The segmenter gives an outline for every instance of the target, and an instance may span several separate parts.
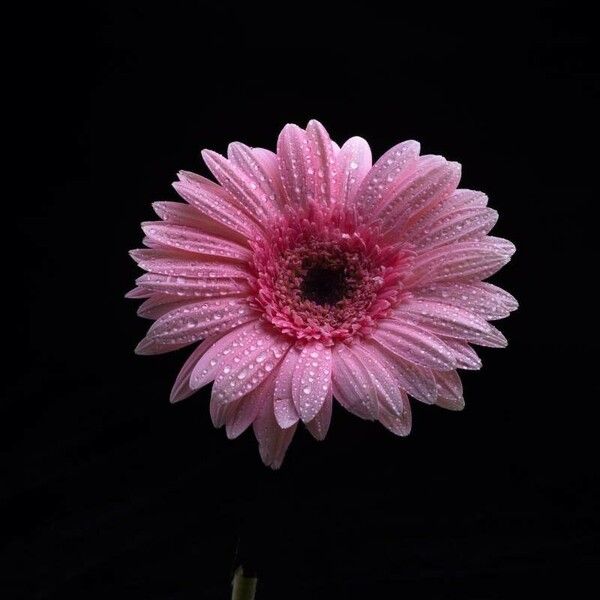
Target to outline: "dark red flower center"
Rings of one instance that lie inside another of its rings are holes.
[[[317,218],[313,215],[295,215],[272,224],[269,243],[254,244],[254,263],[256,282],[255,294],[252,304],[263,313],[265,318],[283,333],[299,340],[319,340],[328,345],[351,339],[355,336],[368,334],[374,323],[405,297],[402,282],[410,268],[412,252],[381,244],[376,231],[344,225],[342,220],[337,221]]]
[[[304,298],[320,305],[335,305],[346,297],[348,290],[347,282],[348,278],[348,271],[347,266],[341,260],[335,264],[319,261],[315,262],[307,261],[309,263],[302,266],[304,271],[301,287],[301,291]]]

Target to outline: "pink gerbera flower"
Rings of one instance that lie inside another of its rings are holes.
[[[435,155],[419,155],[419,143],[408,140],[390,149],[373,166],[368,142],[354,136],[339,149],[319,122],[312,120],[305,130],[288,124],[280,134],[276,153],[233,142],[226,158],[209,150],[202,156],[219,183],[182,171],[174,187],[187,203],[159,202],[153,205],[161,220],[143,224],[146,249],[132,251],[133,257],[145,271],[128,297],[145,298],[138,314],[156,320],[136,351],[141,354],[159,354],[200,342],[180,371],[170,398],[175,403],[213,381],[210,412],[215,427],[225,425],[228,438],[235,438],[252,424],[264,463],[278,469],[300,421],[317,439],[323,439],[329,427],[334,399],[357,417],[379,421],[396,435],[407,435],[411,427],[410,398],[458,411],[464,406],[458,369],[477,369],[482,365],[471,344],[503,348],[507,340],[488,321],[505,317],[518,306],[513,296],[484,280],[508,262],[515,249],[511,242],[487,235],[498,218],[483,193],[458,188],[460,165]]]

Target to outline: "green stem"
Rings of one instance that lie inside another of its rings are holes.
[[[240,565],[236,570],[232,582],[232,593],[231,600],[254,600],[257,584],[257,578],[244,575],[243,567]]]

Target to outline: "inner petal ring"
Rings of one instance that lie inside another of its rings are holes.
[[[410,270],[412,252],[404,248],[394,248],[379,244],[374,232],[353,226],[347,230],[340,224],[322,225],[306,219],[283,219],[270,228],[271,243],[254,246],[254,264],[257,287],[253,305],[264,313],[265,318],[283,333],[299,340],[318,340],[328,345],[370,333],[376,319],[386,316],[392,308],[408,296],[403,290],[402,281]]]

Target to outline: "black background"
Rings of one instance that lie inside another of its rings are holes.
[[[4,314],[5,324],[25,324],[26,349],[10,351],[14,363],[3,382],[3,515],[8,517],[2,538],[2,578],[11,598],[226,598],[239,532],[242,555],[260,571],[258,598],[510,598],[564,588],[573,593],[591,581],[598,566],[597,419],[597,236],[590,228],[597,197],[597,110],[599,82],[591,16],[572,3],[457,8],[351,5],[325,15],[323,5],[298,4],[269,9],[195,3],[168,3],[155,7],[102,3],[83,13],[54,8],[30,15],[25,43],[33,54],[33,71],[24,74],[33,86],[28,153],[20,158],[28,173],[17,199],[23,214],[13,222],[21,244],[8,250],[25,257],[17,287],[5,288],[13,308]],[[207,389],[175,407],[167,402],[170,387],[189,350],[156,357],[135,357],[133,350],[149,323],[135,316],[136,303],[122,298],[138,274],[126,251],[141,244],[140,221],[152,218],[151,200],[176,198],[170,184],[179,168],[208,174],[198,154],[205,147],[223,152],[231,140],[271,148],[286,121],[304,125],[312,117],[320,119],[338,142],[356,134],[368,139],[376,156],[402,139],[418,138],[425,153],[438,153],[463,164],[463,187],[485,190],[501,218],[493,233],[514,240],[518,253],[494,281],[516,295],[522,307],[500,326],[510,342],[508,350],[483,350],[484,369],[464,374],[467,409],[458,414],[414,403],[413,433],[406,440],[336,409],[327,441],[316,443],[304,430],[297,434],[280,472],[263,467],[251,433],[232,443],[210,425]]]

